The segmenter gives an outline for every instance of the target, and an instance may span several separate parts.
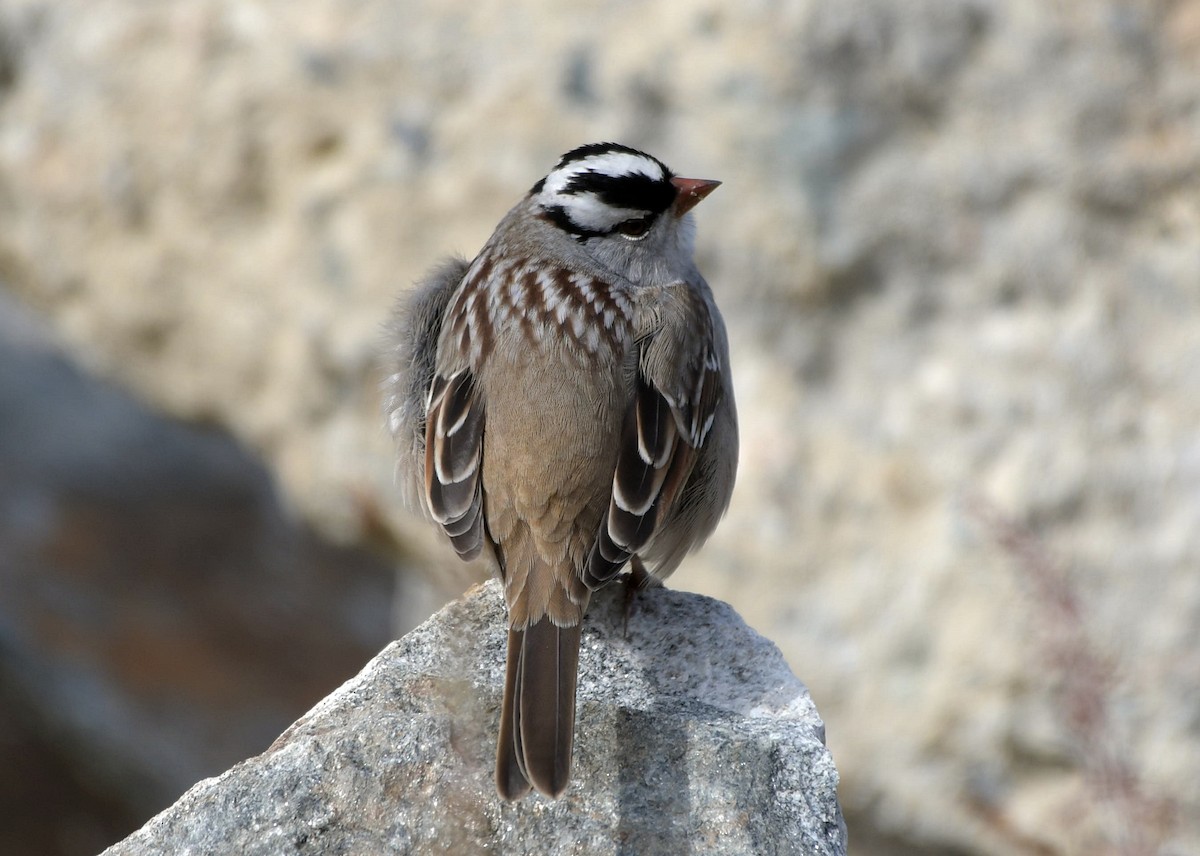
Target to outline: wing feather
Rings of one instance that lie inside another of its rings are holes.
[[[426,424],[426,447],[425,476],[426,496],[431,515],[445,530],[458,554],[464,559],[474,558],[481,552],[483,540],[482,497],[480,474],[484,420],[483,406],[476,396],[471,372],[463,370],[448,377],[436,376],[431,384]]]
[[[714,350],[712,317],[702,299],[679,282],[671,293],[655,295],[668,309],[655,308],[652,328],[640,339],[637,379],[625,421],[614,474],[608,515],[598,532],[583,571],[584,582],[593,590],[612,579],[632,556],[646,547],[679,498],[694,468],[698,450],[703,446],[723,397],[722,366]]]

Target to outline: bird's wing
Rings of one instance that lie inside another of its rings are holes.
[[[661,288],[641,290],[638,295],[634,323],[638,359],[634,393],[626,413],[613,481],[608,514],[600,528],[583,571],[584,582],[593,589],[612,579],[631,556],[644,549],[673,508],[691,474],[698,450],[704,446],[723,396],[724,385],[712,314],[700,292],[681,281]]]
[[[429,391],[425,438],[425,496],[431,516],[445,530],[460,558],[468,560],[479,556],[483,543],[482,493],[480,480],[484,421],[484,410],[475,393],[473,377],[469,370],[463,369],[448,376],[435,375]]]

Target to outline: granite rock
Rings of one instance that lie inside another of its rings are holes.
[[[744,624],[728,605],[697,595],[658,589],[642,593],[626,628],[620,587],[601,592],[589,614],[581,652],[575,763],[571,787],[557,802],[534,795],[510,805],[496,797],[493,781],[494,744],[504,666],[505,613],[498,583],[477,587],[391,646],[282,734],[266,752],[198,785],[135,834],[104,852],[109,856],[169,853],[242,854],[249,856],[296,852],[354,854],[415,853],[764,854],[845,854],[846,832],[836,795],[838,779],[816,708],[775,647]]]

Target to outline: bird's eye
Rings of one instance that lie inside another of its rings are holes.
[[[642,238],[647,234],[653,222],[648,218],[641,218],[624,221],[616,227],[618,232],[624,237],[628,239],[635,240]]]

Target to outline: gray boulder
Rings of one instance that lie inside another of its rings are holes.
[[[705,597],[660,588],[641,594],[625,630],[624,602],[618,587],[602,592],[593,600],[581,651],[575,767],[571,787],[558,802],[533,796],[509,805],[495,795],[492,766],[504,661],[504,611],[498,583],[480,585],[388,648],[280,736],[267,751],[199,784],[133,835],[104,852],[109,856],[147,854],[412,853],[845,854],[847,833],[837,798],[838,775],[824,741],[824,727],[805,686],[792,674],[777,648],[745,625],[728,605]]]

